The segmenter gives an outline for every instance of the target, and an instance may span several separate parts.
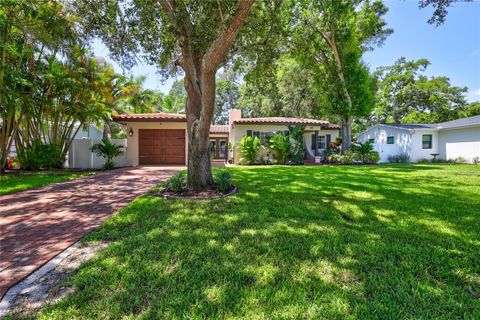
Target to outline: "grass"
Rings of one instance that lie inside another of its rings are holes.
[[[91,174],[91,172],[66,170],[50,170],[46,171],[40,171],[30,172],[26,171],[10,173],[0,176],[0,195],[8,194],[39,187],[52,183],[68,180]]]
[[[479,319],[480,310],[480,166],[439,164],[420,165],[399,164],[375,166],[287,167],[239,167],[230,169],[240,192],[236,196],[209,201],[165,200],[149,195],[140,197],[84,240],[88,241],[111,240],[108,248],[83,265],[66,283],[76,287],[76,292],[55,305],[44,308],[39,316],[46,319],[94,318],[111,319],[235,319]]]

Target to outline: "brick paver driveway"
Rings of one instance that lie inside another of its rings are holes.
[[[98,226],[107,218],[138,196],[142,194],[159,182],[164,181],[183,167],[141,167],[118,169],[75,180],[54,184],[37,189],[20,192],[9,195],[0,196],[0,300],[9,288],[25,278],[34,271]]]

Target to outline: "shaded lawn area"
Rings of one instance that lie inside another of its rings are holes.
[[[454,318],[479,319],[480,308],[480,166],[468,165],[432,164],[422,165],[398,165],[317,167],[238,167],[230,169],[239,188],[239,194],[228,198],[199,202],[180,200],[168,201],[152,196],[140,197],[108,221],[97,231],[89,235],[85,241],[110,240],[112,245],[81,267],[67,282],[76,286],[76,292],[58,304],[45,308],[40,316],[48,319],[85,318],[159,318],[219,319],[246,318],[294,319],[307,318],[341,319]]]
[[[0,175],[0,195],[36,188],[47,184],[69,180],[92,174],[92,172],[84,171],[74,171],[65,169],[63,170],[31,171],[11,172],[4,175]]]

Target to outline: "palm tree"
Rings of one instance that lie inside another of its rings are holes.
[[[113,160],[114,157],[118,156],[123,153],[124,146],[111,143],[108,138],[103,138],[101,143],[95,144],[91,147],[91,151],[97,155],[102,157],[106,159],[104,165],[104,169],[107,170],[114,168],[115,164]]]
[[[353,151],[358,153],[361,157],[362,163],[365,163],[365,157],[372,152],[373,152],[374,149],[373,144],[372,144],[368,141],[364,142],[366,143],[361,143],[361,142],[353,146]]]

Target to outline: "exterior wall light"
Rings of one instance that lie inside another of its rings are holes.
[[[133,135],[133,130],[131,127],[128,133],[128,134],[131,138]]]

